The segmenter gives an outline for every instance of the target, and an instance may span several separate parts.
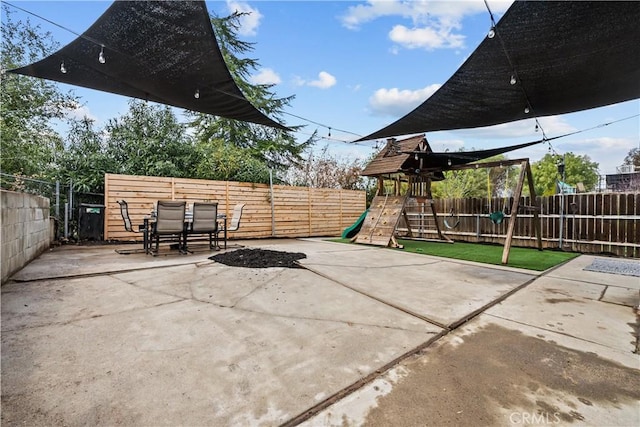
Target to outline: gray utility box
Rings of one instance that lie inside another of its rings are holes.
[[[78,229],[78,236],[79,240],[83,241],[87,240],[100,241],[104,240],[104,218],[105,206],[96,204],[79,204]]]

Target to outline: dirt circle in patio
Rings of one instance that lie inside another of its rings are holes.
[[[304,268],[295,262],[300,259],[306,258],[306,254],[302,253],[285,252],[263,249],[238,249],[238,250],[222,253],[208,258],[225,265],[238,267],[255,268],[281,267],[292,268]]]

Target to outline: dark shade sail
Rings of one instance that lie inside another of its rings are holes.
[[[497,25],[494,38],[486,37],[468,59],[444,85],[422,104],[410,113],[384,128],[358,140],[359,141],[424,132],[482,127],[524,119],[580,111],[640,98],[640,1],[515,1]],[[515,79],[515,85],[510,83],[512,75]]]
[[[438,180],[444,179],[443,171],[451,170],[457,166],[463,165],[492,157],[497,155],[524,148],[547,141],[541,140],[503,147],[484,150],[452,152],[433,152],[431,147],[424,135],[418,135],[400,140],[389,138],[385,147],[369,162],[361,173],[362,176],[376,176],[391,175],[400,172],[407,174],[414,174],[431,173],[433,179]]]
[[[214,34],[209,15],[204,1],[116,1],[90,28],[77,39],[53,54],[33,64],[9,71],[16,73],[98,90],[156,102],[190,110],[286,130],[288,128],[263,114],[246,99],[235,83],[224,60]],[[98,60],[102,50],[104,63]]]
[[[453,152],[440,152],[418,151],[403,151],[402,153],[416,156],[420,161],[421,169],[426,170],[445,171],[451,169],[452,166],[458,166],[489,158],[497,155],[524,148],[544,142],[544,140],[540,140],[521,144],[484,150]]]

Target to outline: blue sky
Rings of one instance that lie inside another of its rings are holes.
[[[330,153],[340,157],[366,157],[372,153],[377,141],[355,144],[349,142],[382,128],[410,111],[421,103],[451,76],[481,42],[490,26],[490,18],[483,1],[394,1],[278,1],[261,0],[257,1],[207,1],[209,12],[224,16],[235,10],[251,12],[242,24],[240,38],[255,44],[251,57],[258,60],[261,67],[252,78],[257,82],[275,84],[273,89],[278,97],[296,96],[283,117],[286,125],[307,125],[297,137],[304,141],[316,128],[323,139],[316,145],[321,148],[328,144]],[[560,154],[567,152],[588,156],[600,164],[600,174],[615,173],[628,151],[640,145],[640,100],[628,102],[577,113],[540,118],[539,122],[548,137],[586,129],[632,116],[636,117],[553,141],[553,150]],[[532,119],[485,128],[428,133],[427,137],[435,151],[491,148],[541,139]],[[112,3],[107,1],[34,1],[13,0],[9,2],[76,32],[83,33]],[[126,97],[60,84],[65,89],[73,89],[84,105],[72,114],[93,117],[99,127],[128,110]],[[51,31],[56,41],[65,46],[77,36],[33,16],[12,8],[16,20],[26,18],[46,31]],[[509,153],[510,158],[528,157],[535,162],[548,152],[548,145],[539,145]],[[510,5],[510,1],[487,0],[497,20]]]

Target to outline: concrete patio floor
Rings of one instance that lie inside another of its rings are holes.
[[[60,246],[40,256],[2,287],[2,425],[254,426],[405,425],[640,425],[640,359],[637,351],[640,278],[582,270],[596,258],[585,255],[544,273],[471,263],[364,246],[334,243],[316,239],[268,239],[239,242],[246,247],[306,253],[302,269],[229,267],[209,260],[210,252],[153,257],[142,254],[119,255],[113,246]]]

